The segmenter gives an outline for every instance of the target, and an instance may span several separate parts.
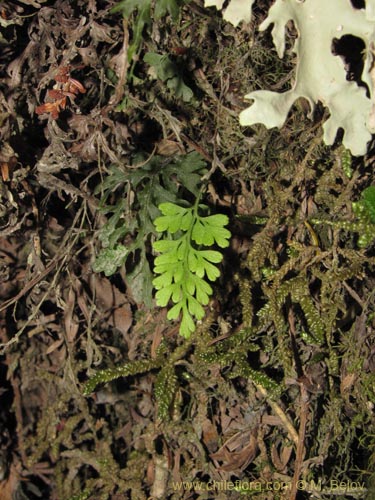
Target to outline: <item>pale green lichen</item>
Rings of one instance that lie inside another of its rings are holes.
[[[285,50],[286,26],[292,20],[298,34],[293,50],[297,57],[294,86],[288,91],[281,93],[264,90],[258,90],[247,94],[244,98],[254,101],[252,105],[240,113],[240,123],[245,126],[261,123],[268,128],[279,127],[283,125],[292,106],[298,98],[303,97],[310,103],[311,115],[316,104],[320,102],[330,110],[330,116],[323,126],[325,144],[332,145],[340,128],[344,130],[343,145],[355,155],[362,155],[366,153],[367,144],[375,130],[375,108],[373,104],[373,84],[371,76],[373,66],[374,20],[375,4],[374,0],[366,1],[366,9],[355,9],[349,0],[276,0],[270,9],[268,16],[260,26],[262,31],[273,25],[272,32],[273,41],[280,59],[284,56]],[[366,90],[355,83],[348,81],[343,59],[333,53],[332,47],[335,39],[339,39],[346,35],[351,35],[362,39],[365,45],[364,58],[364,66],[361,78],[367,85],[370,96],[366,96]],[[240,15],[247,22],[252,18],[249,14],[254,0],[241,1],[241,9],[233,16],[232,7],[238,3],[232,0],[223,17],[237,26]],[[222,1],[206,1],[205,5],[222,7]]]

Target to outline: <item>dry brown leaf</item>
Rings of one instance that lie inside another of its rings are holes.
[[[111,106],[115,106],[121,100],[124,93],[124,89],[126,81],[126,77],[129,63],[127,55],[129,46],[129,38],[128,23],[126,18],[124,16],[123,21],[123,44],[121,49],[118,54],[111,58],[110,62],[110,66],[115,72],[118,78],[118,80],[116,84],[115,91],[111,97],[109,102]]]
[[[124,335],[126,334],[132,325],[133,319],[131,308],[129,303],[125,294],[122,293],[106,278],[97,275],[92,277],[90,284],[96,300],[97,307],[104,314],[108,314],[108,323],[116,328]]]
[[[30,5],[37,8],[40,8],[42,3],[46,2],[46,0],[18,0],[22,3],[26,5]]]
[[[238,433],[227,441],[217,452],[210,455],[211,459],[223,462],[223,465],[219,467],[220,470],[228,472],[236,470],[244,470],[255,458],[258,450],[257,437],[256,439],[257,431],[253,430],[249,435],[246,433]],[[240,445],[240,444],[246,436],[247,435],[246,439],[247,443],[240,451],[236,452],[230,451],[236,447]]]
[[[76,296],[74,291],[72,287],[70,287],[69,290],[64,312],[64,322],[65,330],[68,342],[73,342],[79,329],[79,325],[74,314],[74,309],[76,301]]]
[[[22,68],[26,60],[31,53],[35,51],[36,42],[30,42],[23,53],[19,57],[15,59],[9,64],[7,68],[7,72],[11,78],[9,82],[9,88],[15,88],[21,85],[21,76]]]
[[[265,414],[267,415],[263,415],[261,420],[262,424],[272,426],[282,426],[283,424],[281,420],[278,416],[273,415],[269,415]]]
[[[84,141],[77,142],[70,147],[69,152],[78,155],[83,160],[88,162],[96,159],[98,154],[97,149],[97,134],[95,133],[91,135]]]
[[[90,23],[90,34],[94,41],[97,42],[106,42],[110,44],[113,44],[115,40],[110,37],[109,34],[111,30],[111,27],[107,25],[101,25],[94,21]]]
[[[219,441],[219,436],[217,432],[216,426],[212,423],[210,419],[206,418],[202,423],[202,433],[203,441],[209,452],[212,453],[217,448]]]
[[[274,465],[278,472],[282,473],[287,471],[286,467],[290,459],[292,451],[293,451],[293,447],[289,446],[283,446],[280,455],[277,449],[277,444],[273,442],[271,449],[271,458]]]
[[[348,392],[349,392],[355,381],[356,377],[357,377],[355,373],[350,373],[346,375],[345,375],[341,381],[340,386],[340,393],[343,395]]]
[[[294,448],[293,446],[285,445],[282,450],[281,454],[280,455],[281,460],[284,465],[285,468],[289,462],[292,452]]]
[[[48,348],[46,351],[46,354],[50,354],[57,349],[63,344],[64,340],[62,339],[58,339],[52,343]]]
[[[179,143],[179,142],[167,139],[163,139],[157,143],[156,148],[156,153],[163,156],[171,156],[185,154],[186,152],[182,144]]]

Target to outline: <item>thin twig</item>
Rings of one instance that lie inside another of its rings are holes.
[[[296,452],[296,457],[293,477],[290,496],[290,500],[295,500],[297,493],[297,486],[301,472],[305,449],[304,443],[305,439],[307,422],[309,409],[309,397],[308,392],[303,381],[300,384],[301,399],[300,422],[298,441]]]
[[[304,444],[305,440],[307,422],[309,410],[309,395],[306,386],[306,377],[304,373],[302,365],[297,348],[296,337],[295,319],[292,307],[290,307],[288,314],[288,320],[291,339],[292,347],[300,389],[301,406],[300,413],[300,423],[298,436],[298,440],[296,448],[296,456],[290,496],[290,500],[295,500],[297,493],[297,486],[301,472],[303,459],[304,459],[305,448]]]
[[[268,402],[272,409],[275,414],[279,417],[287,431],[291,439],[295,444],[298,448],[299,437],[290,419],[278,404],[270,399]],[[263,396],[268,397],[267,391],[262,385],[256,384],[257,389]]]

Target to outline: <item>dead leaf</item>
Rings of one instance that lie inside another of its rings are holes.
[[[340,386],[340,393],[343,395],[348,392],[349,392],[354,383],[356,378],[356,374],[354,373],[350,373],[346,375],[345,375],[341,381]]]
[[[97,275],[92,277],[90,285],[94,295],[96,298],[96,303],[99,311],[101,311],[104,315],[108,315],[107,320],[110,325],[115,327],[124,335],[127,333],[131,326],[133,321],[132,313],[130,305],[125,294],[122,293],[106,278]]]
[[[279,454],[276,443],[273,443],[271,449],[271,455],[272,461],[276,469],[281,473],[286,472],[287,465],[290,459],[293,448],[292,446],[282,446],[281,453]]]
[[[115,91],[111,97],[109,103],[112,106],[114,106],[120,102],[124,93],[124,89],[126,81],[126,77],[129,63],[127,55],[129,46],[129,38],[128,23],[126,18],[124,16],[123,21],[123,45],[119,53],[115,56],[111,58],[110,62],[110,66],[115,72],[118,78],[118,80],[116,84]]]
[[[30,5],[36,8],[40,8],[41,6],[40,4],[45,2],[47,0],[18,0],[22,3],[26,5]]]
[[[74,309],[76,301],[75,299],[76,297],[75,293],[72,287],[70,287],[68,292],[68,296],[65,307],[64,314],[64,322],[65,330],[68,342],[73,342],[79,329],[79,325],[77,320],[74,314]]]
[[[156,153],[163,156],[172,156],[184,154],[186,153],[184,148],[183,145],[176,141],[171,140],[167,139],[163,139],[157,143],[156,148]]]
[[[202,431],[203,441],[207,448],[210,453],[217,449],[219,441],[219,436],[215,425],[211,421],[210,419],[206,418],[202,423]]]
[[[105,24],[101,25],[94,21],[90,23],[90,34],[94,41],[97,42],[107,42],[105,43],[113,44],[115,40],[110,37],[109,34],[112,28],[109,25]]]
[[[210,455],[211,459],[223,462],[223,465],[219,467],[219,470],[229,472],[239,470],[243,471],[255,458],[258,450],[257,435],[257,431],[254,430],[249,433],[238,433],[227,441],[217,452]],[[231,451],[233,446],[240,447],[243,439],[248,435],[246,439],[247,443],[240,451]]]

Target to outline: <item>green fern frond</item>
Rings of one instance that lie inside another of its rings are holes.
[[[194,319],[201,320],[205,314],[203,306],[208,304],[212,289],[207,280],[214,282],[219,276],[221,272],[215,264],[220,263],[223,257],[222,253],[215,250],[201,249],[201,246],[210,246],[215,243],[221,248],[228,247],[231,234],[224,226],[228,224],[228,217],[222,214],[204,216],[198,215],[199,208],[207,208],[196,203],[193,207],[182,207],[176,204],[168,202],[159,205],[159,209],[163,215],[157,218],[154,222],[157,231],[167,233],[167,238],[154,242],[152,247],[160,254],[155,260],[154,273],[160,275],[153,279],[153,285],[157,291],[155,297],[158,306],[166,307],[170,300],[174,303],[167,316],[171,320],[181,317],[180,334],[187,339],[195,329]]]

